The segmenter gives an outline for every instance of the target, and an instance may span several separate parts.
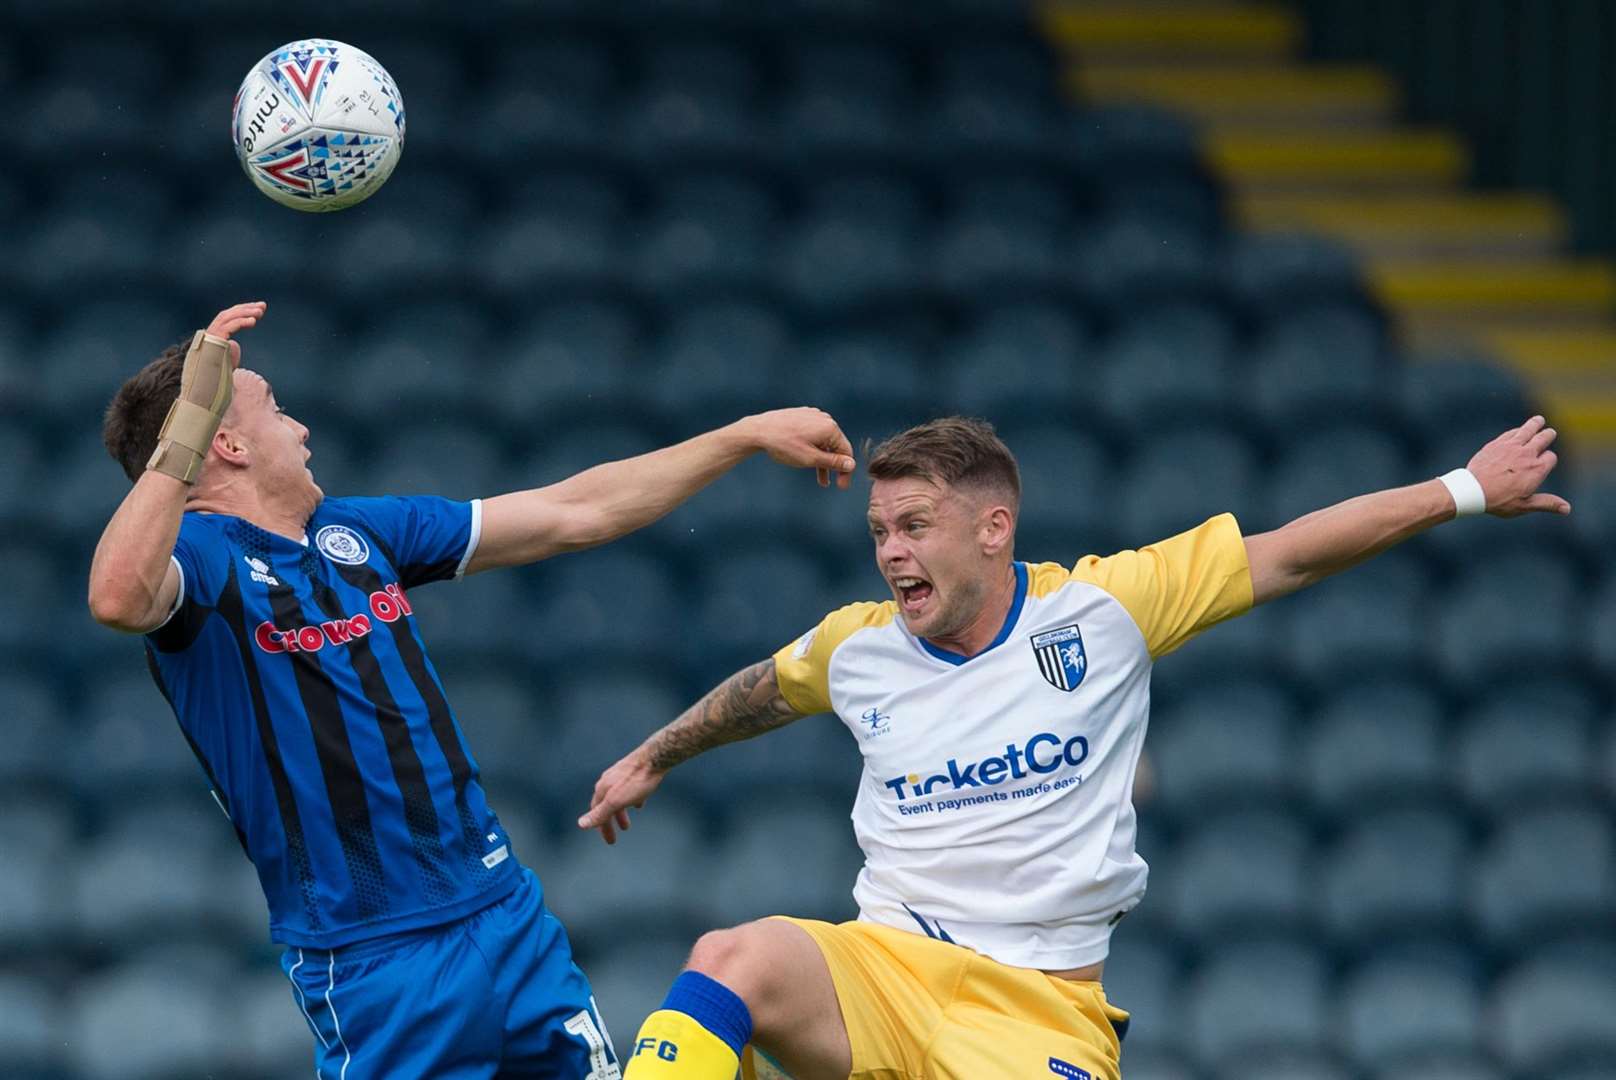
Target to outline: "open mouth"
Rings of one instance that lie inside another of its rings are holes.
[[[918,610],[933,593],[933,585],[926,580],[914,577],[899,577],[891,580],[898,592],[903,609],[910,612]]]

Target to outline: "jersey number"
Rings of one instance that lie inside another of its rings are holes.
[[[583,1040],[589,1049],[591,1069],[581,1080],[620,1080],[620,1069],[615,1060],[615,1052],[608,1035],[604,1033],[604,1025],[598,1021],[598,1005],[591,995],[589,1009],[579,1011],[564,1023],[565,1030]]]

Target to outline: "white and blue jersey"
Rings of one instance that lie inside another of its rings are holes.
[[[462,575],[479,539],[480,503],[415,497],[326,499],[309,520],[305,542],[270,533],[236,516],[185,513],[173,558],[184,579],[177,604],[166,623],[147,637],[151,667],[259,875],[269,906],[273,939],[288,945],[325,948],[451,921],[497,901],[515,887],[520,873],[507,839],[478,782],[478,774],[413,617],[408,589]]]

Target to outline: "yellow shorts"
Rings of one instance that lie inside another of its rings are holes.
[[[815,940],[829,967],[851,1044],[853,1067],[849,1080],[994,1080],[1001,1078],[1065,1077],[1069,1080],[1120,1080],[1120,1028],[1125,1029],[1129,1014],[1109,1004],[1100,983],[1070,981],[999,963],[960,946],[867,922],[830,923],[790,918]],[[749,1051],[743,1064],[745,1080],[761,1080],[775,1074]]]

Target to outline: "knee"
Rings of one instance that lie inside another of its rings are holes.
[[[763,989],[763,982],[768,970],[764,947],[755,922],[727,929],[708,932],[698,939],[691,953],[687,967],[719,981],[745,999]]]

